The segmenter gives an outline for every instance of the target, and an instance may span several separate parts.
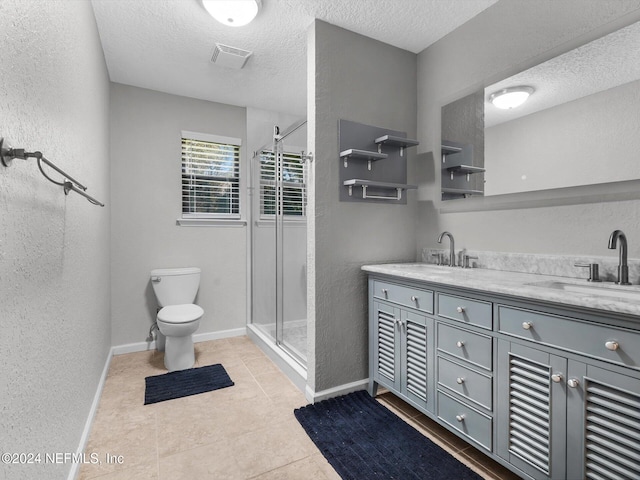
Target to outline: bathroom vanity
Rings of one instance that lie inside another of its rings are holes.
[[[369,393],[374,396],[380,384],[523,478],[548,479],[618,478],[640,478],[640,287],[634,286],[592,285],[585,281],[550,276],[477,269],[465,269],[423,264],[364,265],[363,270],[369,274]]]

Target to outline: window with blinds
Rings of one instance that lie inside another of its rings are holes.
[[[282,197],[282,215],[292,217],[304,217],[306,213],[306,189],[305,164],[300,153],[285,152],[283,156],[282,173],[283,180]],[[260,158],[260,210],[262,217],[275,216],[276,210],[276,172],[275,157],[273,153],[264,151]]]
[[[240,218],[240,139],[187,132],[182,132],[182,218]]]

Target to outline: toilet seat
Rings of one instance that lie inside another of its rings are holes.
[[[204,311],[200,306],[193,304],[182,304],[180,305],[171,305],[163,307],[157,314],[157,319],[165,323],[178,324],[189,323],[199,319],[203,316]]]

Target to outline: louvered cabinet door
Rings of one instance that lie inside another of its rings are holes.
[[[373,344],[374,352],[373,356],[374,368],[374,378],[376,382],[399,393],[400,391],[401,365],[400,354],[401,356],[400,323],[400,309],[394,307],[382,302],[374,302],[374,315]]]
[[[497,454],[535,479],[566,479],[566,402],[565,383],[567,362],[565,358],[506,341],[500,340],[498,344],[497,444]]]
[[[433,398],[435,386],[431,384],[434,377],[434,368],[432,364],[433,338],[433,318],[401,310],[401,328],[402,332],[401,341],[402,356],[401,381],[401,392],[418,405],[432,412]]]
[[[570,362],[570,372],[567,391],[569,395],[568,406],[568,461],[567,478],[640,480],[640,379],[590,365],[582,366],[577,362]]]

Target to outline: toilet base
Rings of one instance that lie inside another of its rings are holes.
[[[164,357],[164,366],[170,371],[182,370],[192,368],[195,363],[195,356],[192,335],[185,336],[179,337],[168,336],[166,337]]]

